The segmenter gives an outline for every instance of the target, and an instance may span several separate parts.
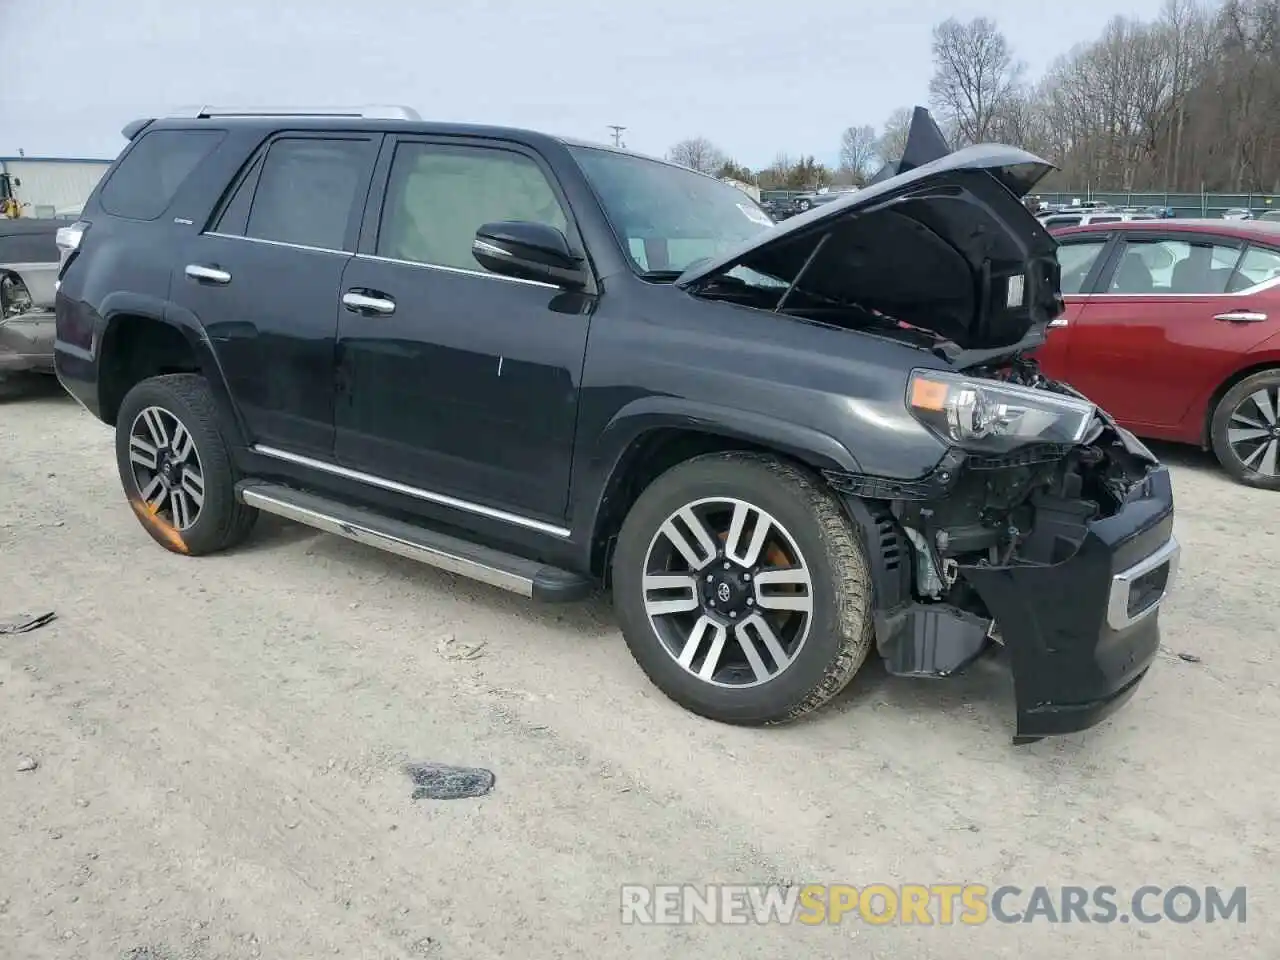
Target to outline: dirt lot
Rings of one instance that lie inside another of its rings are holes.
[[[690,717],[654,691],[631,661],[604,602],[552,609],[296,526],[266,520],[236,554],[191,561],[162,552],[141,531],[119,492],[108,431],[54,389],[0,401],[0,615],[57,610],[54,624],[0,641],[0,956],[18,958],[512,958],[590,957],[805,958],[1280,956],[1277,785],[1276,571],[1280,569],[1280,497],[1234,487],[1199,454],[1162,449],[1175,465],[1184,575],[1163,616],[1167,650],[1137,696],[1114,720],[1084,735],[1013,748],[1011,686],[994,660],[948,683],[897,681],[870,667],[833,706],[804,724],[752,732]],[[1249,886],[1247,923],[941,927],[623,926],[618,919],[620,883],[757,882],[1063,884]],[[412,801],[405,761],[472,763],[495,771],[498,783],[489,797],[451,802]]]

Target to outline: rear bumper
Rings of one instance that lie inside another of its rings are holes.
[[[1131,491],[1125,506],[1113,516],[1088,524],[1088,532],[1075,555],[1058,564],[960,567],[960,573],[984,601],[1010,654],[1017,702],[1017,739],[1030,739],[1085,730],[1112,714],[1132,696],[1154,659],[1159,646],[1159,609],[1173,582],[1181,552],[1173,533],[1173,495],[1168,470],[1159,466]]]
[[[33,310],[22,314],[0,321],[0,373],[14,373],[30,371],[53,372],[54,363],[55,316],[52,310]]]
[[[55,297],[56,311],[55,336],[51,344],[52,365],[64,389],[93,415],[101,418],[98,390],[97,347],[101,342],[104,324],[87,306],[66,296],[60,290]]]

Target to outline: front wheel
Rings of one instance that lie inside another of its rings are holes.
[[[819,707],[846,686],[866,658],[872,642],[870,578],[862,544],[836,499],[809,473],[771,456],[742,453],[704,455],[676,466],[654,481],[634,504],[622,527],[612,565],[614,601],[627,645],[644,672],[668,697],[695,713],[723,722],[754,725],[791,720]]]
[[[1226,471],[1241,483],[1269,490],[1280,490],[1280,369],[1268,369],[1247,377],[1228,391],[1217,406],[1211,425],[1211,439],[1214,453]]]
[[[139,521],[156,542],[175,553],[198,556],[219,551],[242,541],[249,533],[259,512],[238,501],[235,494],[236,477],[228,446],[219,428],[217,409],[206,380],[195,374],[173,374],[146,379],[132,388],[122,402],[116,421],[116,456],[122,486]]]

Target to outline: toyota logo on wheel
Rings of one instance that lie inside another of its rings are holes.
[[[729,602],[731,595],[731,588],[727,583],[721,582],[717,589],[717,597],[722,602]]]

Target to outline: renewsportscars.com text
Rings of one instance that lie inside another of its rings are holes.
[[[966,884],[872,884],[867,886],[812,884],[797,886],[763,885],[682,885],[628,885],[621,888],[621,917],[623,924],[791,924],[818,925],[857,921],[878,925],[976,925],[990,923],[1180,923],[1246,922],[1247,888],[1144,885],[1125,893],[1112,886],[1033,886]]]

